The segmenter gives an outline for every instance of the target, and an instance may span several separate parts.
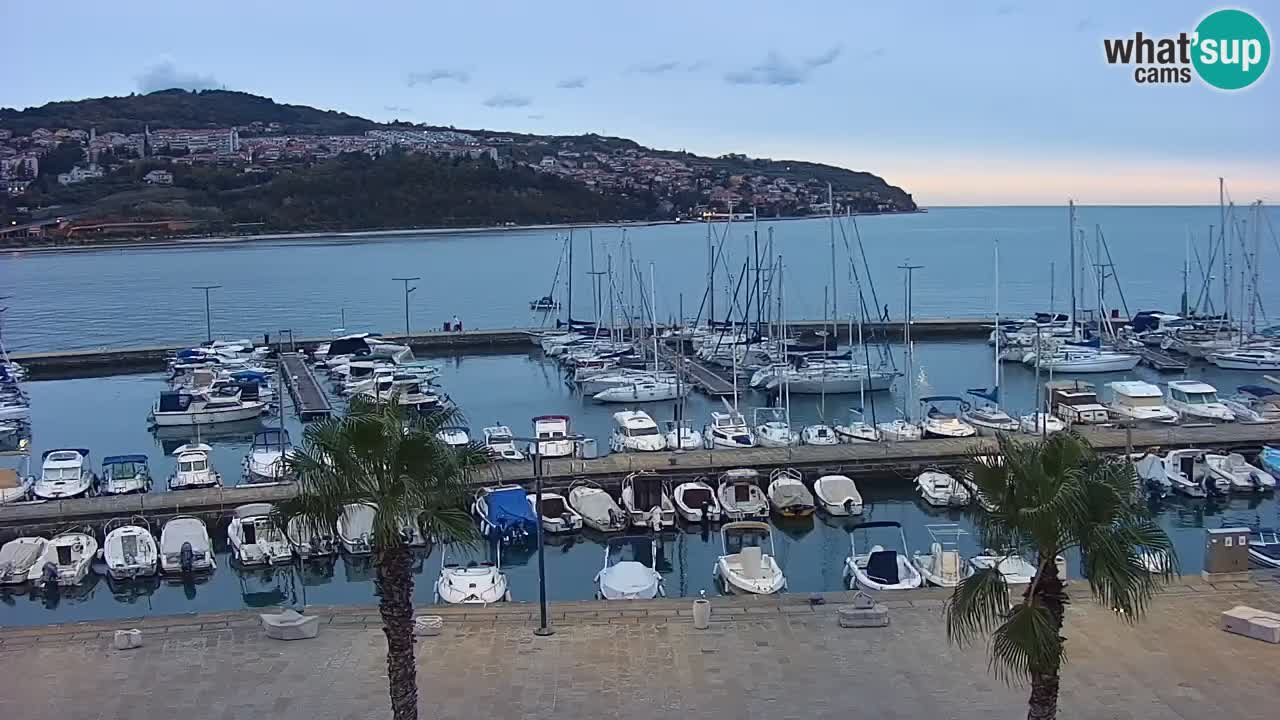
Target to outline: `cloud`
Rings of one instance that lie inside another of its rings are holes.
[[[1004,3],[994,8],[994,14],[998,16],[1005,16],[1010,15],[1018,11],[1019,8],[1015,5],[1011,3]]]
[[[1074,28],[1076,32],[1087,32],[1100,29],[1101,24],[1089,16],[1077,22]]]
[[[836,46],[819,55],[802,59],[797,62],[793,62],[783,57],[776,52],[770,51],[765,60],[747,69],[727,72],[724,79],[730,84],[753,85],[793,86],[805,83],[816,69],[831,64],[842,55],[842,46]]]
[[[630,72],[654,75],[659,75],[667,73],[677,69],[681,67],[681,63],[677,61],[665,61],[663,62],[650,64],[631,66]]]
[[[384,105],[383,109],[388,112],[401,113],[408,113],[413,111],[409,108],[401,106],[389,105]]]
[[[527,115],[527,119],[532,120],[542,120],[545,116],[541,114],[531,114]]]
[[[428,85],[438,81],[453,81],[464,84],[469,82],[470,74],[465,70],[453,68],[437,68],[432,70],[411,72],[407,76],[407,83],[410,88],[419,85]]]
[[[499,92],[486,99],[483,104],[487,107],[496,108],[516,108],[529,106],[532,102],[532,98],[525,96],[504,92]]]
[[[705,69],[710,65],[708,61],[704,60],[699,60],[686,64],[683,69],[687,72],[693,73]]]
[[[584,88],[587,82],[587,78],[583,76],[575,76],[563,79],[556,83],[556,87],[560,89],[579,89]]]
[[[137,86],[140,91],[144,93],[176,88],[191,90],[200,90],[217,88],[221,86],[214,77],[180,69],[176,66],[172,60],[164,59],[144,69],[136,78]]]

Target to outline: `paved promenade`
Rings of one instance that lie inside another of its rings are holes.
[[[984,647],[956,650],[947,644],[939,612],[946,592],[925,590],[885,598],[893,610],[889,628],[845,630],[836,627],[835,604],[848,596],[830,593],[828,604],[811,608],[803,597],[715,599],[711,630],[693,630],[688,599],[625,604],[569,603],[552,605],[557,634],[547,639],[532,636],[536,607],[522,604],[484,610],[446,608],[444,633],[417,646],[423,718],[559,718],[564,719],[745,718],[1016,718],[1024,716],[1026,688],[1006,686],[987,673]],[[254,717],[315,720],[388,717],[383,639],[372,608],[311,609],[326,622],[318,639],[288,643],[266,640],[249,612],[157,618],[131,622],[0,629],[0,718],[157,718],[237,720]],[[1239,603],[1280,611],[1280,581],[1261,577],[1254,582],[1213,587],[1188,579],[1162,596],[1145,623],[1131,629],[1081,597],[1068,614],[1069,660],[1063,683],[1063,718],[1276,718],[1280,647],[1218,631],[1217,613]],[[132,625],[146,632],[144,648],[123,652],[111,649],[111,630]]]

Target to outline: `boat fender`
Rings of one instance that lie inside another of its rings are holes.
[[[191,573],[194,566],[194,550],[189,542],[184,542],[180,549],[179,556],[179,564],[183,573]]]

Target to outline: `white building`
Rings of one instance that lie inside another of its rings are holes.
[[[85,181],[91,179],[101,178],[104,174],[102,169],[95,164],[91,164],[87,167],[76,166],[66,173],[62,173],[57,176],[58,182],[63,185],[77,184]]]
[[[150,184],[167,185],[172,185],[173,181],[173,176],[171,172],[166,170],[152,170],[143,176],[143,181]]]

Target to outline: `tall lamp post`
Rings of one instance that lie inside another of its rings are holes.
[[[420,277],[395,277],[393,280],[402,282],[404,287],[405,311],[405,331],[406,343],[410,334],[409,311],[409,296],[417,288],[408,286],[410,282],[420,280]]]
[[[205,307],[206,321],[207,341],[212,342],[211,329],[210,298],[210,291],[214,289],[218,289],[222,287],[221,285],[203,285],[201,286],[193,286],[193,289],[203,290],[205,295]]]
[[[546,595],[545,554],[542,519],[543,483],[543,457],[540,444],[546,440],[533,437],[512,437],[512,441],[529,443],[534,466],[536,509],[536,537],[538,560],[539,600],[539,626],[533,631],[536,636],[548,636],[555,633],[549,625]],[[567,435],[561,438],[555,438],[555,441],[568,441],[576,443],[586,437],[581,435]]]

